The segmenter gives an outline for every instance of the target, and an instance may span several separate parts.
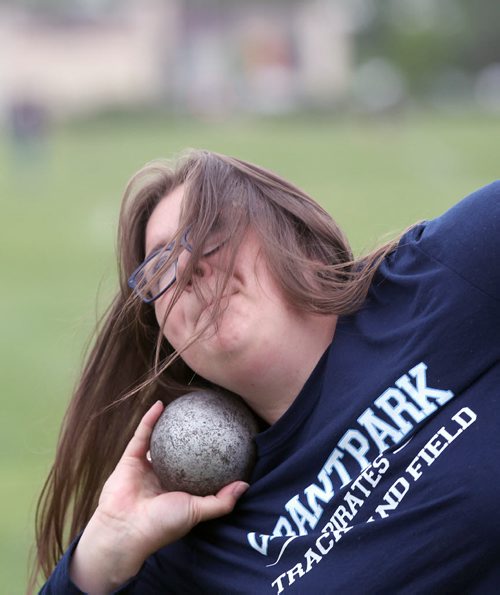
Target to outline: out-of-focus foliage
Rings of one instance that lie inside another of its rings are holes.
[[[500,62],[500,36],[497,31],[500,20],[500,3],[490,0],[417,0],[365,0],[354,4],[368,15],[364,25],[357,34],[357,61],[362,62],[376,56],[386,59],[403,77],[408,96],[428,96],[441,91],[448,84],[450,94],[456,92],[460,78],[465,88],[469,79],[471,87],[460,89],[466,93],[472,93],[472,77],[489,65]]]

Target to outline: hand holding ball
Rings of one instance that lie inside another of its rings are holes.
[[[209,390],[198,390],[178,398],[166,407],[153,430],[150,446],[151,462],[163,488],[168,491],[183,491],[196,495],[204,496],[217,493],[222,487],[236,480],[248,480],[255,461],[255,445],[253,439],[258,430],[257,420],[252,412],[240,398],[228,392]]]

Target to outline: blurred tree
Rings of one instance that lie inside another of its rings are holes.
[[[500,37],[498,29],[500,21],[500,3],[495,0],[476,0],[472,2],[461,0],[466,20],[466,27],[470,34],[466,37],[458,50],[458,59],[467,69],[477,70],[491,63],[500,63]]]
[[[387,60],[404,75],[409,95],[422,96],[430,92],[439,77],[450,71],[462,71],[470,76],[492,63],[500,62],[500,37],[497,32],[500,19],[500,3],[493,0],[442,0],[438,2],[431,0],[361,0],[371,6],[372,17],[357,33],[357,61],[361,63],[375,56]]]

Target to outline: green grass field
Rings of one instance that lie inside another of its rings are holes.
[[[0,560],[1,592],[8,595],[24,593],[28,552],[32,539],[35,501],[53,456],[59,425],[78,371],[85,346],[97,316],[113,292],[115,228],[121,193],[130,175],[145,162],[157,157],[169,157],[187,147],[201,147],[252,160],[291,179],[319,200],[345,228],[357,252],[373,247],[377,241],[417,220],[432,217],[469,192],[499,176],[500,117],[476,115],[413,115],[394,119],[361,121],[323,118],[224,122],[173,121],[167,118],[145,116],[105,118],[55,129],[48,140],[46,150],[39,161],[15,154],[5,138],[0,137],[0,200],[2,217],[1,252],[2,289],[0,299],[2,318],[0,345],[2,366],[0,447],[1,454],[2,505],[0,515]]]

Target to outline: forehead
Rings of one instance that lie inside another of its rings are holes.
[[[145,235],[145,246],[146,254],[149,254],[153,249],[168,243],[178,230],[181,213],[184,194],[184,186],[182,185],[177,187],[170,193],[163,197],[153,211],[147,223]]]

